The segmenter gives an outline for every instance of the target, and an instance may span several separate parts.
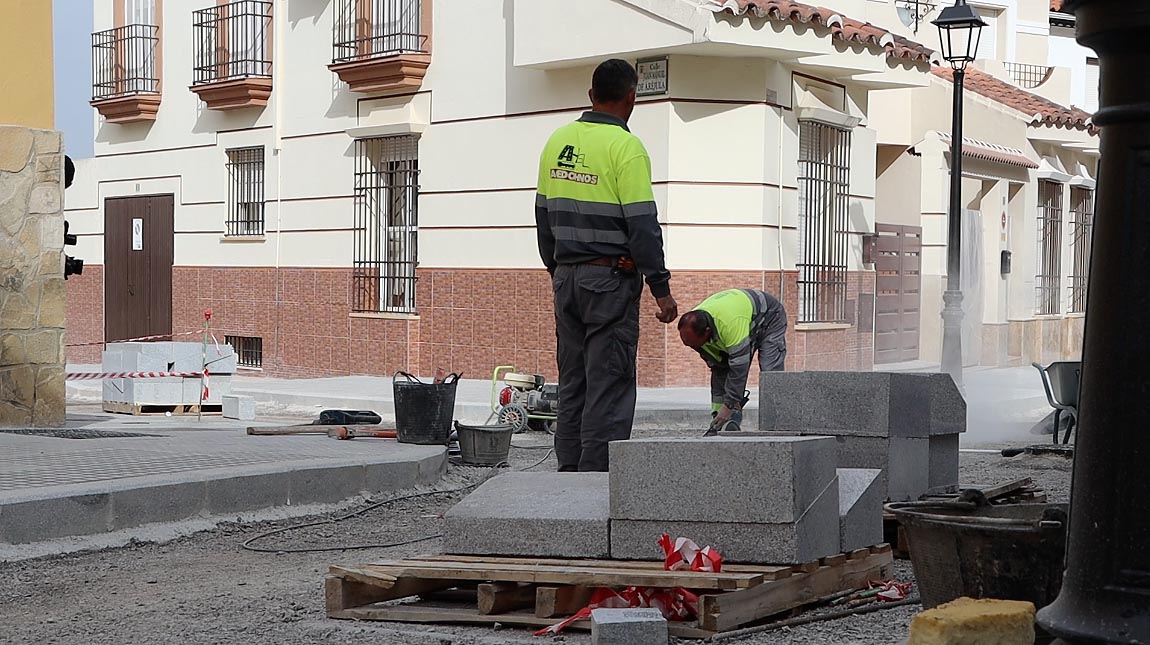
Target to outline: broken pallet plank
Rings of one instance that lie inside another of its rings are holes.
[[[477,589],[477,605],[479,613],[484,615],[501,614],[534,606],[536,599],[536,586],[510,582],[497,582],[495,583],[481,583]]]
[[[700,628],[711,631],[726,631],[803,605],[850,588],[862,588],[868,580],[884,580],[890,577],[893,560],[891,552],[870,554],[866,549],[868,556],[851,559],[837,567],[823,567],[811,573],[798,574],[786,579],[772,582],[749,589],[720,594],[703,595],[700,600]]]
[[[992,500],[1000,497],[1004,497],[1033,485],[1033,481],[1031,477],[1026,477],[981,489],[981,491],[988,500]]]
[[[518,582],[544,584],[565,584],[589,586],[626,586],[679,587],[708,590],[727,590],[753,587],[765,581],[763,575],[756,573],[710,573],[683,571],[645,570],[610,567],[575,567],[567,565],[528,565],[447,561],[424,561],[401,560],[380,562],[355,568],[358,572],[370,575],[380,574],[384,582],[391,578],[431,578],[449,580],[467,580],[491,582]],[[330,572],[337,575],[342,571],[342,567],[331,567]]]
[[[389,585],[376,584],[376,579],[359,575],[355,572],[346,571],[341,575],[329,575],[325,577],[325,605],[329,615],[333,612],[353,607],[391,600],[449,588],[455,585],[450,581],[409,579],[395,580]]]

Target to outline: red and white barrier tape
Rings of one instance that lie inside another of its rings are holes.
[[[199,372],[125,372],[103,373],[66,373],[66,380],[70,381],[83,380],[99,380],[121,378],[164,378],[168,377],[191,378],[198,378],[202,377],[207,378],[207,369],[203,373]]]
[[[205,333],[207,328],[193,331],[170,334],[147,336],[120,340],[77,343],[66,344],[65,347],[80,347],[104,345],[117,343],[138,342],[165,339],[181,336],[188,336]]]

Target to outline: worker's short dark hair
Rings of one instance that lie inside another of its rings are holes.
[[[609,59],[600,64],[594,71],[592,82],[592,95],[597,102],[614,103],[625,99],[631,91],[637,87],[638,79],[637,73],[633,66],[625,60],[617,59]]]
[[[681,316],[677,325],[678,329],[689,328],[693,334],[699,337],[705,337],[709,331],[709,327],[707,319],[700,310],[692,310]]]

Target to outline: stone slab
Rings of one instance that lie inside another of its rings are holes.
[[[930,438],[891,438],[887,466],[887,496],[890,501],[913,501],[930,491]]]
[[[718,550],[726,562],[766,564],[798,564],[812,561],[840,552],[839,531],[839,484],[836,476],[805,514],[795,523],[734,523],[678,521],[611,520],[611,558],[618,559],[660,560],[665,556],[658,544],[660,534],[690,538],[701,546],[710,546]]]
[[[237,358],[230,345],[220,344],[218,350],[214,344],[209,344],[205,355],[202,343],[182,342],[162,342],[154,343],[137,342],[133,343],[114,343],[107,346],[104,355],[119,355],[118,367],[114,370],[108,369],[109,363],[104,364],[105,371],[163,371],[200,372],[206,358],[210,374],[232,374],[236,372]]]
[[[780,523],[793,522],[802,516],[835,477],[834,439],[826,437],[696,437],[642,439],[612,442],[610,446],[611,518],[625,520]]]
[[[591,645],[667,645],[669,637],[668,625],[660,610],[653,608],[598,608],[591,611]]]
[[[960,444],[959,435],[955,434],[931,436],[929,440],[929,472],[928,483],[931,493],[943,493],[956,492],[959,484],[959,452]]]
[[[883,530],[882,509],[884,497],[882,487],[882,471],[877,469],[838,469],[840,516],[840,549],[845,552],[878,544],[883,541]]]
[[[486,482],[445,514],[445,552],[454,554],[519,556],[604,558],[609,554],[608,524],[609,501],[607,473],[584,473],[512,472],[499,475]]]
[[[241,420],[254,420],[256,415],[254,399],[250,396],[234,395],[221,396],[222,416],[225,418]]]

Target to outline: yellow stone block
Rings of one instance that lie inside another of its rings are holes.
[[[907,645],[1033,645],[1035,638],[1034,624],[1036,609],[1032,603],[1021,601],[974,599],[963,597],[920,613],[912,621]]]

